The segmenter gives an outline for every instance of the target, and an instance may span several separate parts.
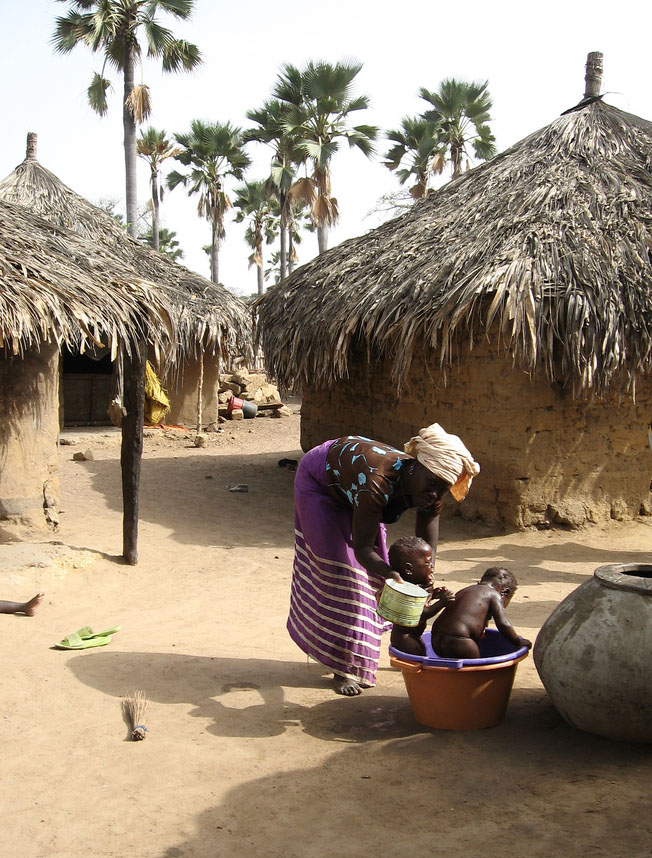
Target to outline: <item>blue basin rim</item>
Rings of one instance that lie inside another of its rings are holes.
[[[529,652],[527,647],[521,647],[516,650],[512,649],[513,645],[502,636],[497,630],[488,629],[479,643],[479,650],[485,655],[477,659],[453,659],[441,658],[435,654],[431,646],[430,631],[425,632],[422,639],[426,647],[426,656],[417,656],[405,653],[390,645],[389,650],[390,654],[405,661],[419,663],[425,666],[459,669],[463,667],[477,667],[487,665],[498,664],[522,657]]]

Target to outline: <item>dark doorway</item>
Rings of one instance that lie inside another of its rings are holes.
[[[108,348],[88,350],[83,354],[73,353],[63,346],[62,353],[63,426],[82,426],[111,425],[108,410],[112,396],[113,365]]]

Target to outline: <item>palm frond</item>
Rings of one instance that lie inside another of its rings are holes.
[[[295,182],[290,189],[290,197],[294,200],[303,202],[305,205],[312,206],[314,200],[317,192],[314,180],[308,177],[302,177]]]
[[[57,17],[55,21],[55,30],[51,40],[52,45],[58,53],[66,54],[71,52],[79,43],[86,43],[90,48],[93,29],[93,16],[88,14],[85,15],[72,11],[66,17]]]
[[[203,61],[201,54],[197,46],[184,40],[176,39],[167,44],[164,49],[162,56],[162,66],[164,71],[169,72],[191,71],[200,65]]]
[[[164,11],[179,19],[185,20],[190,17],[196,0],[158,0],[157,5]]]
[[[135,85],[124,103],[137,125],[141,123],[148,118],[151,113],[151,104],[150,91],[148,85]]]
[[[95,73],[92,81],[87,91],[90,106],[94,110],[101,116],[106,115],[108,108],[107,93],[111,86],[111,82],[97,73]]]

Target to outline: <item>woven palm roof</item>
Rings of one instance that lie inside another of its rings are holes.
[[[131,237],[109,214],[74,192],[38,162],[35,156],[35,135],[29,134],[27,158],[8,176],[0,182],[0,200],[26,207],[50,221],[76,233],[93,244],[109,263],[114,260],[133,269],[143,278],[156,284],[163,301],[175,307],[175,326],[179,358],[185,358],[198,355],[200,350],[221,355],[226,359],[237,354],[249,357],[251,353],[251,315],[245,305],[224,288],[187,269]]]
[[[137,339],[145,339],[159,349],[167,350],[174,339],[176,310],[161,294],[156,283],[141,277],[119,259],[110,258],[92,243],[75,233],[44,220],[24,208],[0,200],[0,348],[16,355],[49,340],[83,351],[94,345],[110,345],[114,354],[121,343],[129,350]]]
[[[563,115],[501,154],[431,194],[405,214],[360,237],[348,240],[303,266],[257,302],[257,333],[269,366],[282,383],[332,384],[350,373],[353,354],[364,348],[369,358],[390,357],[397,388],[406,380],[417,343],[424,342],[427,361],[447,372],[482,335],[512,355],[516,366],[572,388],[574,395],[604,391],[612,385],[634,392],[636,377],[652,367],[652,124],[596,99]]]

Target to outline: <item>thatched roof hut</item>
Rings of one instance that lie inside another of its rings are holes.
[[[407,378],[415,344],[421,339],[432,352],[433,366],[450,367],[468,348],[474,335],[486,332],[496,321],[499,339],[521,367],[573,387],[576,392],[606,389],[615,383],[629,388],[652,367],[651,261],[652,123],[598,101],[562,116],[488,162],[458,178],[414,205],[410,212],[362,236],[346,241],[301,267],[283,285],[270,289],[259,305],[261,339],[271,368],[284,381],[333,383],[347,376],[352,347],[360,343],[375,353],[394,355],[394,376],[398,385]]]
[[[590,92],[577,106],[491,160],[436,191],[405,214],[362,236],[345,242],[296,270],[286,282],[272,289],[258,302],[258,334],[270,369],[284,384],[302,384],[302,443],[304,448],[354,428],[399,444],[425,421],[439,420],[449,431],[458,432],[483,464],[483,476],[462,509],[510,525],[563,521],[571,523],[634,515],[649,507],[649,481],[639,459],[645,452],[652,351],[652,123],[611,106]],[[621,394],[628,394],[618,415],[619,439],[605,438]],[[639,474],[632,492],[625,488],[630,468]],[[612,463],[617,485],[602,479]],[[589,431],[595,418],[600,420],[597,440]],[[545,432],[548,447],[538,448]]]
[[[0,182],[0,199],[26,207],[55,224],[65,227],[93,243],[98,253],[112,262],[119,261],[140,273],[142,277],[155,283],[165,299],[176,306],[178,356],[182,361],[203,352],[220,355],[226,360],[237,354],[249,356],[251,348],[251,318],[243,303],[222,287],[191,271],[132,238],[109,214],[77,194],[39,163],[36,157],[36,134],[29,133],[26,158],[13,172]]]
[[[47,521],[55,525],[58,488],[56,477],[56,454],[59,429],[59,353],[62,343],[81,353],[88,348],[109,346],[114,355],[121,348],[129,360],[138,354],[140,341],[166,352],[176,340],[177,309],[155,283],[143,277],[118,259],[111,259],[96,244],[29,212],[26,208],[0,201],[0,388],[2,408],[0,419],[0,518],[38,524]]]
[[[93,242],[98,252],[110,260],[119,260],[156,284],[164,300],[175,307],[176,337],[173,349],[166,354],[155,355],[158,368],[170,389],[171,409],[167,419],[174,423],[196,424],[199,389],[206,423],[217,419],[217,391],[220,367],[238,355],[248,360],[252,357],[251,313],[247,306],[220,285],[215,284],[132,238],[114,218],[67,187],[55,175],[40,164],[36,157],[36,134],[28,133],[26,159],[0,183],[0,199],[23,206]],[[109,375],[77,375],[74,370],[64,378],[64,410],[67,423],[89,419],[107,420]],[[104,396],[97,396],[94,409],[87,402],[89,386],[103,390]],[[110,372],[110,367],[98,365],[98,371]]]

